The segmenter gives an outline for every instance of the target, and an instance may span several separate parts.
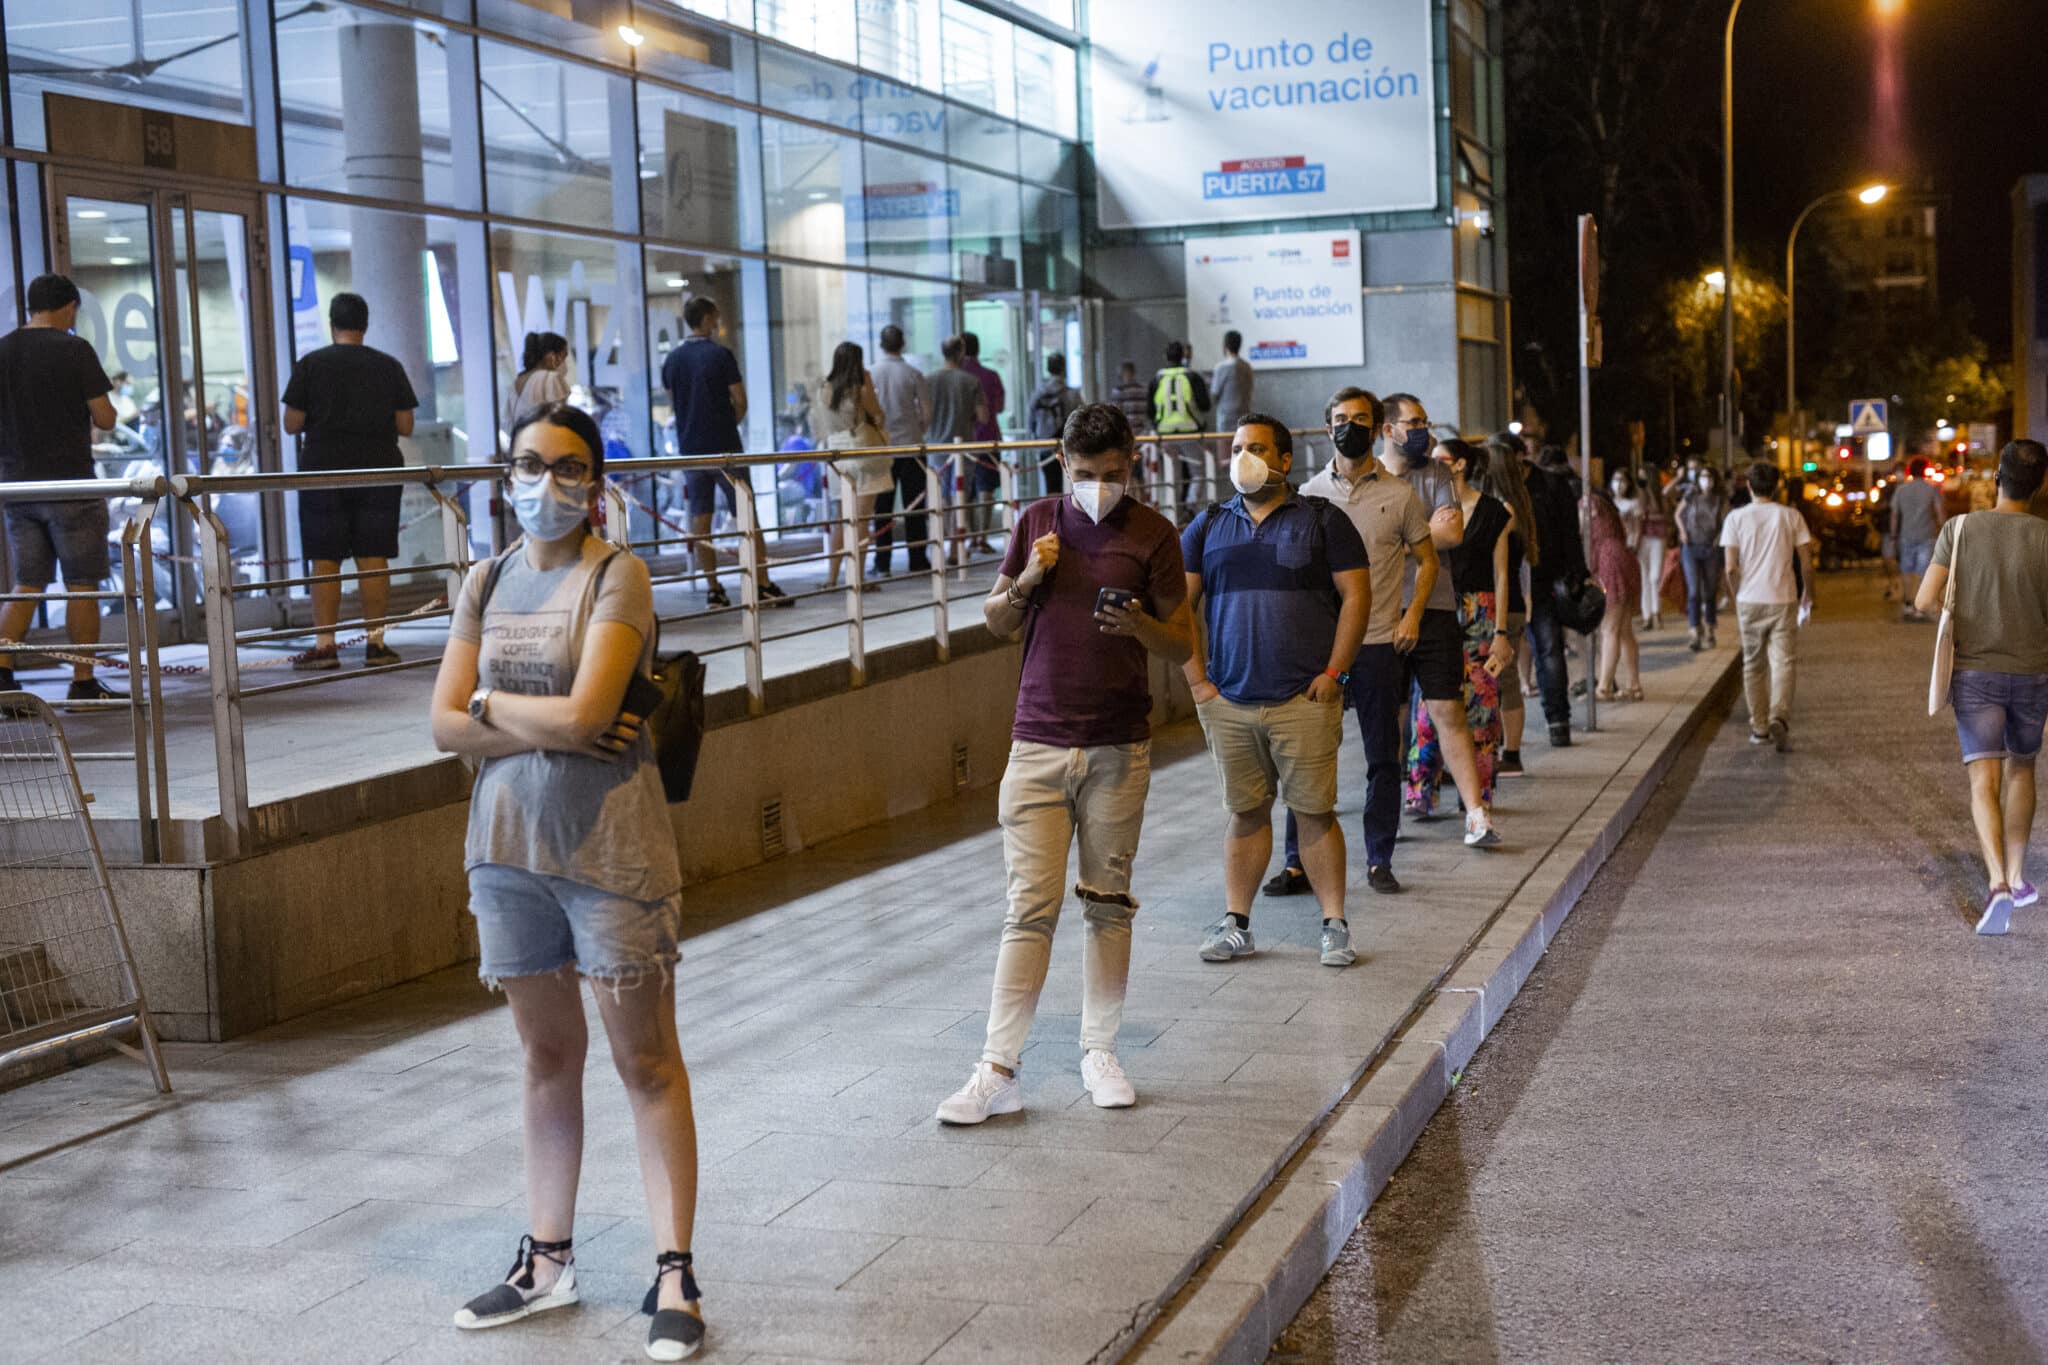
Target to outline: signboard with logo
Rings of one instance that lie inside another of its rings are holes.
[[[1239,0],[1177,0],[1165,18],[1158,6],[1126,2],[1089,5],[1095,154],[1103,228],[1149,227],[1434,208],[1438,194],[1432,50],[1432,7],[1428,0],[1291,0],[1283,7],[1248,5]]]
[[[1188,313],[1187,338],[1200,349],[1212,346],[1223,331],[1236,330],[1244,337],[1242,356],[1256,367],[1278,369],[1358,366],[1363,364],[1362,281],[1359,232],[1346,230],[1189,239],[1184,243]]]

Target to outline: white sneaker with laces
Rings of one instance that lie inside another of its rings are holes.
[[[980,1063],[975,1068],[966,1084],[937,1108],[936,1117],[942,1123],[965,1126],[980,1124],[993,1115],[1014,1113],[1022,1110],[1021,1089],[1014,1077],[1005,1077],[990,1064]]]
[[[1483,806],[1469,812],[1466,818],[1466,830],[1463,843],[1469,847],[1492,847],[1500,842],[1499,836],[1491,821],[1490,814]]]
[[[1107,1108],[1131,1107],[1135,1102],[1135,1091],[1114,1053],[1101,1050],[1088,1050],[1082,1059],[1081,1072],[1085,1087],[1096,1107]]]

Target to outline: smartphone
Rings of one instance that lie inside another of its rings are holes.
[[[621,713],[646,718],[660,705],[665,697],[662,688],[637,669],[622,700]]]
[[[1104,587],[1099,590],[1095,610],[1100,613],[1111,607],[1134,607],[1139,601],[1139,595],[1132,591],[1110,587]]]

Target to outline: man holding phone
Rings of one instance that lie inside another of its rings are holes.
[[[1081,1036],[1083,1084],[1097,1107],[1129,1107],[1136,1096],[1116,1057],[1137,904],[1128,890],[1149,786],[1149,655],[1184,663],[1193,641],[1178,537],[1167,519],[1128,496],[1134,472],[1134,436],[1119,407],[1094,403],[1075,410],[1061,433],[1061,462],[1069,493],[1035,502],[1022,512],[983,616],[998,638],[1024,640],[1012,748],[998,798],[1008,880],[1008,907],[996,965],[984,1052],[965,1086],[938,1107],[940,1122],[965,1125],[1022,1109],[1017,1071],[1048,969],[1051,941],[1064,900],[1069,850],[1078,836],[1081,872],[1075,889],[1086,918]]]

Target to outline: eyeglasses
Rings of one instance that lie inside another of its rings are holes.
[[[1411,430],[1428,428],[1429,424],[1427,416],[1417,416],[1408,419],[1390,422],[1390,425],[1407,428]]]
[[[591,466],[581,459],[565,458],[551,464],[534,455],[520,455],[510,462],[513,480],[531,485],[552,474],[558,487],[569,489],[581,488],[590,480]]]

